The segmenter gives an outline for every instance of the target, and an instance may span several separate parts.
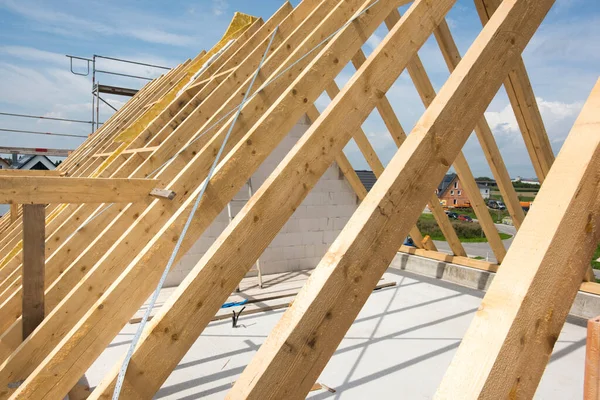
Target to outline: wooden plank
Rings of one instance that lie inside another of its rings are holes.
[[[404,253],[416,255],[436,260],[455,264],[486,271],[495,272],[498,270],[498,265],[496,264],[481,260],[478,260],[462,256],[456,256],[445,253],[414,248],[402,245],[399,251]]]
[[[362,79],[352,78],[352,91],[347,87],[334,100],[328,109],[308,131],[283,164],[277,168],[278,174],[269,179],[268,190],[260,189],[236,218],[236,223],[230,225],[192,271],[190,277],[170,298],[169,307],[164,307],[155,318],[152,325],[168,328],[168,334],[153,329],[146,331],[137,347],[121,393],[122,397],[150,398],[204,328],[229,294],[237,285],[255,260],[259,256],[351,137],[352,133],[364,120],[410,59],[433,31],[436,21],[443,17],[453,2],[448,0],[435,2],[419,1],[412,15],[392,36],[383,40],[388,46],[378,49],[378,55],[372,63],[367,62],[359,72]],[[343,29],[321,52],[325,60],[314,60],[324,68],[308,68],[304,74],[307,85],[297,80],[280,99],[300,97],[310,102],[317,98],[320,91],[315,85],[317,77],[327,78],[327,74],[336,74],[333,65],[344,66],[343,52],[353,53],[379,24],[399,3],[379,2],[352,24]],[[266,121],[251,129],[229,160],[235,160],[236,165],[225,165],[217,170],[204,197],[215,209],[215,202],[227,197],[232,182],[243,178],[240,173],[252,168],[253,158],[249,154],[263,154],[264,138],[274,134],[272,122]],[[100,387],[105,395],[111,392],[111,381],[116,375],[114,369]],[[282,109],[302,112],[301,105],[305,102],[296,100],[296,107],[281,105]],[[243,233],[249,230],[256,233],[252,241],[243,240]],[[159,366],[151,361],[158,355],[162,360]],[[219,288],[211,284],[216,277],[220,283]],[[183,329],[181,322],[194,320]],[[294,157],[301,148],[303,158]],[[359,26],[368,22],[369,31]],[[231,248],[236,248],[235,257],[231,257]],[[172,334],[177,335],[177,341],[169,340]],[[359,31],[361,40],[354,39]]]
[[[504,85],[523,137],[537,176],[542,184],[554,160],[554,156],[532,88],[522,58],[517,62],[505,81]],[[486,25],[502,0],[474,0],[482,24]]]
[[[580,290],[584,292],[593,294],[598,295],[600,295],[600,284],[593,282],[583,282],[580,287]]]
[[[586,353],[585,362],[584,387],[583,400],[600,400],[600,317],[596,317],[588,320],[587,327]]]
[[[428,198],[464,144],[476,123],[500,86],[502,80],[550,8],[552,1],[538,1],[516,0],[503,3],[493,20],[477,38],[460,64],[418,122],[406,141],[388,165],[386,170],[313,273],[309,282],[298,295],[293,305],[284,315],[229,393],[229,398],[276,398],[299,399],[305,396],[335,350],[366,300],[370,290],[377,282],[395,255],[403,236],[417,220]],[[343,117],[346,125],[351,116],[347,112]],[[403,20],[413,15],[409,9]],[[334,113],[333,103],[328,116]],[[395,54],[388,50],[385,55]],[[392,41],[383,40],[384,45]],[[471,380],[471,376],[462,379]]]
[[[150,89],[156,86],[160,88],[163,79],[157,79],[148,84],[115,115],[119,117],[123,116],[126,117],[129,115],[128,111],[136,101],[140,102],[147,98],[151,100],[148,96],[153,93]],[[57,226],[70,214],[63,212],[71,209],[62,207],[56,208],[59,205],[54,205],[54,209],[62,212],[50,212],[53,205],[49,206],[47,222],[50,223],[45,230],[50,234],[54,229],[51,224]],[[11,251],[20,239],[21,235],[21,227],[17,226],[11,233],[10,236],[6,236],[0,239],[4,248],[1,253],[5,254],[9,251]],[[102,127],[94,136],[95,139],[101,136],[101,132],[112,125],[107,122]],[[177,72],[180,68],[178,67],[168,73],[165,77],[166,78],[172,74],[176,77]],[[4,246],[5,240],[9,240],[12,237],[12,244],[6,251],[6,246]],[[58,168],[64,171],[64,166],[73,158],[69,157]],[[73,170],[69,170],[69,175],[79,175]],[[164,80],[163,84],[168,85],[172,81]],[[121,118],[114,118],[115,123],[121,121]],[[83,150],[79,147],[76,153],[81,153]],[[108,137],[110,138],[111,130],[107,130]],[[113,136],[119,132],[112,132]],[[113,117],[110,117],[109,122],[113,120]],[[68,234],[62,237],[68,237]],[[114,129],[118,129],[117,125]],[[85,145],[81,147],[85,148]]]
[[[572,305],[591,257],[600,239],[600,79],[584,106],[536,198],[536,207],[531,209],[512,245],[503,264],[489,288],[451,363],[436,394],[437,399],[455,398],[456,392],[467,398],[532,398]],[[495,13],[501,13],[505,7],[501,5]]]
[[[0,169],[0,178],[5,176],[9,177],[32,176],[65,176],[68,172],[57,170],[28,170],[6,169]]]
[[[500,263],[507,252],[503,244],[471,171],[467,161],[461,151],[453,163],[456,172],[459,177],[462,188],[466,193],[476,214],[479,222],[487,238],[490,246],[499,263]],[[437,94],[424,69],[424,67],[419,57],[415,56],[407,66],[407,70],[423,103],[427,109]],[[400,14],[397,12],[391,14],[386,20],[386,24],[390,30],[400,19]],[[449,220],[442,209],[442,215],[435,218],[441,228],[440,220],[450,228],[446,227],[445,231],[454,230]],[[456,255],[463,256],[467,255],[461,245],[462,252]],[[437,204],[437,208],[441,209],[438,201],[437,196],[433,195]],[[454,240],[458,240],[457,236]]]
[[[24,253],[23,268],[23,339],[24,341],[42,321],[44,318],[44,276],[45,254],[44,250],[45,232],[45,206],[40,204],[25,204],[23,207],[23,218],[24,222],[23,227],[23,249]]]
[[[158,184],[158,180],[146,179],[87,178],[35,177],[0,177],[0,203],[38,204],[61,203],[126,203],[146,200],[154,187]]]

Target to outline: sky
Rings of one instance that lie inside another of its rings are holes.
[[[246,1],[242,0],[144,1],[88,0],[84,2],[72,0],[0,0],[0,112],[17,113],[91,121],[91,77],[72,74],[67,54],[89,58],[95,54],[173,67],[217,43],[236,11],[267,18],[283,4],[282,0]],[[600,73],[600,0],[558,0],[525,50],[523,56],[554,152],[558,152]],[[534,171],[504,89],[500,91],[485,112],[511,176],[534,177]],[[422,115],[424,108],[407,74],[403,73],[386,94],[407,134]],[[463,56],[480,31],[481,25],[471,0],[459,0],[447,16],[448,23]],[[91,131],[90,125],[0,116],[0,128],[86,135]],[[75,148],[85,139],[80,138],[0,132],[0,146]],[[383,162],[387,164],[397,150],[379,115],[375,112],[363,123],[363,128]],[[429,39],[418,53],[436,90],[440,89],[449,75],[435,40]],[[492,176],[474,133],[466,143],[464,151],[475,176]],[[96,68],[151,77],[159,76],[162,70],[99,59]],[[99,83],[139,88],[147,81],[99,74]],[[355,169],[370,169],[358,149],[351,143],[344,149]],[[369,55],[388,32],[382,25],[362,48]],[[335,80],[342,87],[356,70],[347,66]],[[127,98],[103,95],[116,109],[123,105]],[[113,111],[103,104],[100,108],[100,121],[108,119]],[[315,103],[323,111],[330,101],[324,94]],[[75,72],[85,73],[87,68],[84,62],[73,62]]]

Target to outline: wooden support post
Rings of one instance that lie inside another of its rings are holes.
[[[600,400],[600,316],[595,318],[588,320],[587,329],[586,353],[585,364],[584,387],[584,400]]]
[[[33,205],[27,204],[23,204],[23,279],[22,283],[23,287],[22,307],[23,313],[23,341],[27,338],[44,319],[44,290],[45,240],[45,205],[37,204]]]
[[[536,198],[536,207],[530,211],[482,302],[449,367],[436,394],[436,399],[453,399],[457,396],[470,399],[533,398],[538,385],[581,283],[582,278],[600,238],[600,115],[600,84],[599,80],[563,146]]]

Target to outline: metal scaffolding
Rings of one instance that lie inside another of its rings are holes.
[[[91,70],[92,78],[92,118],[91,125],[93,133],[100,125],[100,116],[99,111],[100,101],[116,111],[118,110],[106,100],[100,96],[101,93],[132,97],[138,90],[136,89],[100,84],[96,74],[103,74],[151,81],[153,78],[145,76],[134,75],[100,69],[98,69],[96,64],[99,59],[115,61],[121,63],[137,65],[166,70],[170,70],[171,68],[158,65],[123,59],[93,54],[92,59],[78,56],[66,55],[70,60],[70,70],[73,74],[83,76],[89,76]],[[73,69],[73,59],[84,61],[86,66],[86,73],[78,72]]]

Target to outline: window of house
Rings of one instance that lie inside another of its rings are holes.
[[[457,205],[457,199],[454,199],[453,202],[454,205]]]
[[[458,181],[455,181],[454,184],[454,188],[457,189],[458,187]]]
[[[452,195],[454,195],[454,190],[451,190],[450,193]]]
[[[456,193],[460,196],[461,195],[461,191],[460,190]]]

